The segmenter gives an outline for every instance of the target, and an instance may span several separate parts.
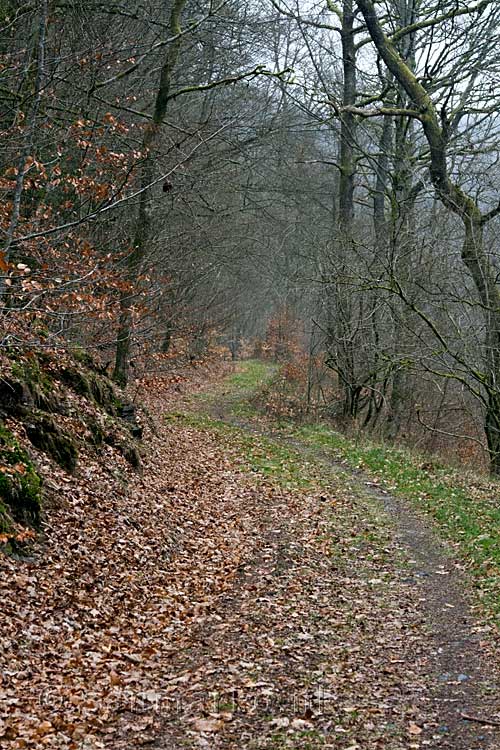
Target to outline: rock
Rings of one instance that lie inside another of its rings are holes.
[[[439,674],[438,680],[441,682],[448,682],[453,679],[452,675],[449,673],[444,673],[440,675]]]
[[[138,439],[142,439],[143,429],[137,420],[136,411],[136,406],[131,403],[126,403],[121,406],[119,414],[120,416],[127,424],[133,437]]]
[[[0,399],[1,409],[4,415],[15,416],[22,415],[30,405],[34,403],[32,394],[28,386],[23,382],[8,378],[2,378],[0,381]]]
[[[9,516],[22,523],[38,527],[40,519],[41,505],[41,480],[26,452],[22,450],[14,436],[0,424],[0,461],[2,468],[0,475],[0,531],[7,532],[9,528]]]
[[[91,440],[94,446],[99,447],[103,443],[105,434],[102,425],[95,419],[90,418],[86,420],[86,424],[91,434]]]
[[[110,416],[117,416],[120,412],[122,404],[116,394],[114,386],[110,380],[105,376],[99,374],[95,371],[84,371],[77,366],[65,366],[59,370],[59,376],[63,383],[80,395],[94,402],[105,410]]]
[[[141,457],[139,451],[137,447],[131,444],[119,444],[118,448],[124,457],[135,469],[139,469],[141,466]]]
[[[119,451],[121,454],[134,468],[139,469],[141,466],[141,457],[138,448],[134,445],[132,441],[127,441],[124,437],[113,432],[110,432],[104,436],[104,442]]]
[[[26,433],[31,443],[36,447],[49,455],[63,468],[70,472],[74,471],[76,467],[78,455],[78,451],[72,438],[60,428],[51,417],[43,415],[38,415],[32,414],[29,419],[25,424]]]

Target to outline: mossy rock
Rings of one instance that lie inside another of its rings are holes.
[[[102,425],[96,420],[91,418],[86,420],[86,425],[89,430],[91,434],[91,441],[94,446],[98,447],[103,444],[105,434]]]
[[[34,405],[39,409],[52,413],[58,413],[63,414],[67,413],[67,405],[53,392],[48,392],[44,390],[38,385],[34,384],[31,389]]]
[[[91,369],[95,369],[96,365],[92,357],[84,348],[80,347],[75,347],[72,351],[72,355],[75,360],[83,365],[87,368]]]
[[[7,506],[1,499],[0,501],[0,535],[5,534],[10,534],[12,527],[12,515]]]
[[[136,406],[132,403],[128,402],[121,405],[119,415],[125,423],[133,438],[141,439],[143,435],[143,427],[138,423],[137,419]]]
[[[105,409],[109,414],[114,415],[118,414],[121,404],[120,400],[116,397],[112,383],[105,378],[93,374],[90,378],[90,387],[91,393],[96,403]]]
[[[29,407],[33,405],[34,401],[32,392],[25,382],[10,378],[4,377],[0,379],[0,399],[1,409],[4,414],[16,416],[20,416],[26,413]]]
[[[86,373],[75,367],[65,367],[59,371],[60,378],[63,382],[74,391],[80,395],[88,399],[93,401],[103,408],[106,412],[114,416],[118,414],[121,406],[121,402],[116,396],[113,385],[108,379],[93,372]]]
[[[28,360],[14,361],[11,368],[11,377],[3,377],[0,381],[0,399],[1,409],[4,414],[23,417],[31,411],[33,407],[50,412],[64,413],[65,407],[55,391],[53,380],[41,369],[39,358],[32,358]]]
[[[30,386],[36,384],[49,393],[53,384],[51,379],[47,374],[40,366],[40,357],[33,356],[29,359],[14,362],[11,369],[13,377]]]
[[[28,456],[11,433],[0,424],[0,530],[8,532],[9,516],[15,520],[35,527],[39,526],[41,507],[41,480]]]
[[[80,395],[89,398],[92,396],[89,380],[78,368],[68,367],[64,367],[58,373],[64,384]]]
[[[123,456],[131,466],[137,470],[141,469],[141,456],[139,451],[137,447],[132,443],[122,442],[117,446]]]
[[[0,402],[2,411],[5,415],[24,417],[35,407],[51,413],[64,413],[66,409],[64,403],[55,395],[54,391],[47,391],[38,383],[30,383],[20,380],[14,380],[10,378],[2,378],[0,381]]]
[[[57,425],[52,418],[44,415],[31,415],[29,421],[25,423],[25,427],[27,435],[32,444],[52,457],[61,467],[70,472],[74,471],[76,467],[78,456],[78,451],[72,438]]]

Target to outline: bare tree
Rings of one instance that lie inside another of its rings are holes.
[[[483,309],[486,332],[484,365],[476,373],[476,385],[485,405],[485,431],[487,439],[492,473],[500,475],[500,393],[498,387],[500,375],[500,291],[497,281],[497,271],[485,247],[483,238],[485,226],[500,213],[500,204],[487,211],[483,210],[475,197],[464,190],[454,178],[447,159],[451,123],[453,118],[463,119],[467,103],[460,97],[460,110],[448,113],[444,108],[439,116],[437,107],[429,93],[399,53],[394,44],[385,34],[376,13],[372,0],[356,0],[363,15],[370,35],[378,51],[391,73],[404,89],[415,107],[414,117],[421,123],[430,151],[430,175],[437,194],[445,206],[459,217],[463,226],[464,235],[461,254],[463,262],[471,274]],[[482,12],[486,10],[486,17],[480,21],[488,44],[490,35],[498,22],[498,9],[491,3],[481,3],[466,9],[477,24]],[[478,69],[473,65],[469,72],[469,81],[472,88],[478,79]],[[453,91],[449,90],[448,101],[453,100]],[[484,103],[483,110],[491,109],[491,105]]]

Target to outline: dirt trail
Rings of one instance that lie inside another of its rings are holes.
[[[22,747],[80,750],[334,750],[500,750],[500,728],[480,721],[500,719],[489,634],[477,628],[468,601],[469,584],[447,548],[435,537],[430,523],[363,475],[333,461],[330,455],[288,438],[262,420],[234,416],[245,413],[246,387],[215,374],[186,385],[186,400],[177,387],[153,388],[145,394],[151,424],[146,427],[145,454],[140,475],[115,460],[109,465],[92,452],[73,475],[53,472],[60,484],[46,509],[45,534],[29,563],[1,557],[2,623],[0,635],[0,745],[16,750]],[[231,425],[216,424],[206,412],[216,404],[215,416]],[[209,399],[196,399],[198,390]]]
[[[419,618],[406,586],[393,586],[389,579],[391,548],[376,552],[376,524],[351,509],[349,499],[338,496],[302,496],[270,489],[258,491],[262,510],[246,530],[255,541],[254,553],[243,563],[238,580],[217,607],[213,619],[200,626],[189,649],[179,655],[171,667],[183,679],[184,695],[178,713],[168,717],[154,747],[168,750],[197,747],[253,750],[316,749],[410,750],[420,747],[420,726],[428,719],[435,728],[435,719],[420,702],[425,685],[413,662],[416,651],[424,649],[423,639],[413,632]],[[332,508],[335,514],[336,558],[331,559]]]
[[[441,746],[453,748],[500,748],[500,729],[480,722],[493,717],[499,708],[498,687],[495,676],[487,662],[481,643],[481,628],[477,626],[471,611],[468,583],[450,553],[423,519],[414,514],[407,503],[373,489],[369,492],[379,500],[393,521],[397,537],[408,552],[413,568],[410,579],[418,592],[424,626],[428,632],[429,648],[426,657],[426,668],[434,684],[429,698],[435,705],[447,737]],[[465,716],[473,717],[479,721],[467,720]]]
[[[361,494],[376,502],[389,518],[393,531],[393,541],[400,549],[407,560],[408,570],[402,581],[412,592],[418,619],[416,626],[423,641],[405,656],[415,662],[407,665],[409,673],[416,672],[425,679],[425,685],[414,698],[420,707],[435,719],[433,731],[424,731],[417,745],[415,736],[408,740],[407,748],[420,747],[441,748],[449,750],[500,750],[500,689],[498,683],[498,665],[491,662],[491,653],[484,639],[484,629],[473,614],[471,606],[471,584],[453,555],[453,550],[438,538],[431,521],[415,511],[409,502],[391,495],[361,471],[351,469],[323,451],[313,451],[309,445],[268,430],[257,422],[244,420],[232,414],[231,405],[219,402],[213,413],[219,419],[255,435],[266,434],[275,440],[290,444],[312,460],[321,462],[329,472],[334,471],[344,483],[348,483],[353,496]],[[402,572],[395,569],[394,574],[398,577]]]

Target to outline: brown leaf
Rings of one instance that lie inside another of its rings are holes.
[[[223,720],[211,719],[206,719],[200,718],[195,721],[194,724],[195,729],[200,732],[207,732],[214,733],[219,731],[223,728],[224,724]]]
[[[409,725],[408,729],[408,733],[412,735],[419,735],[422,733],[423,729],[413,722],[412,721]]]

